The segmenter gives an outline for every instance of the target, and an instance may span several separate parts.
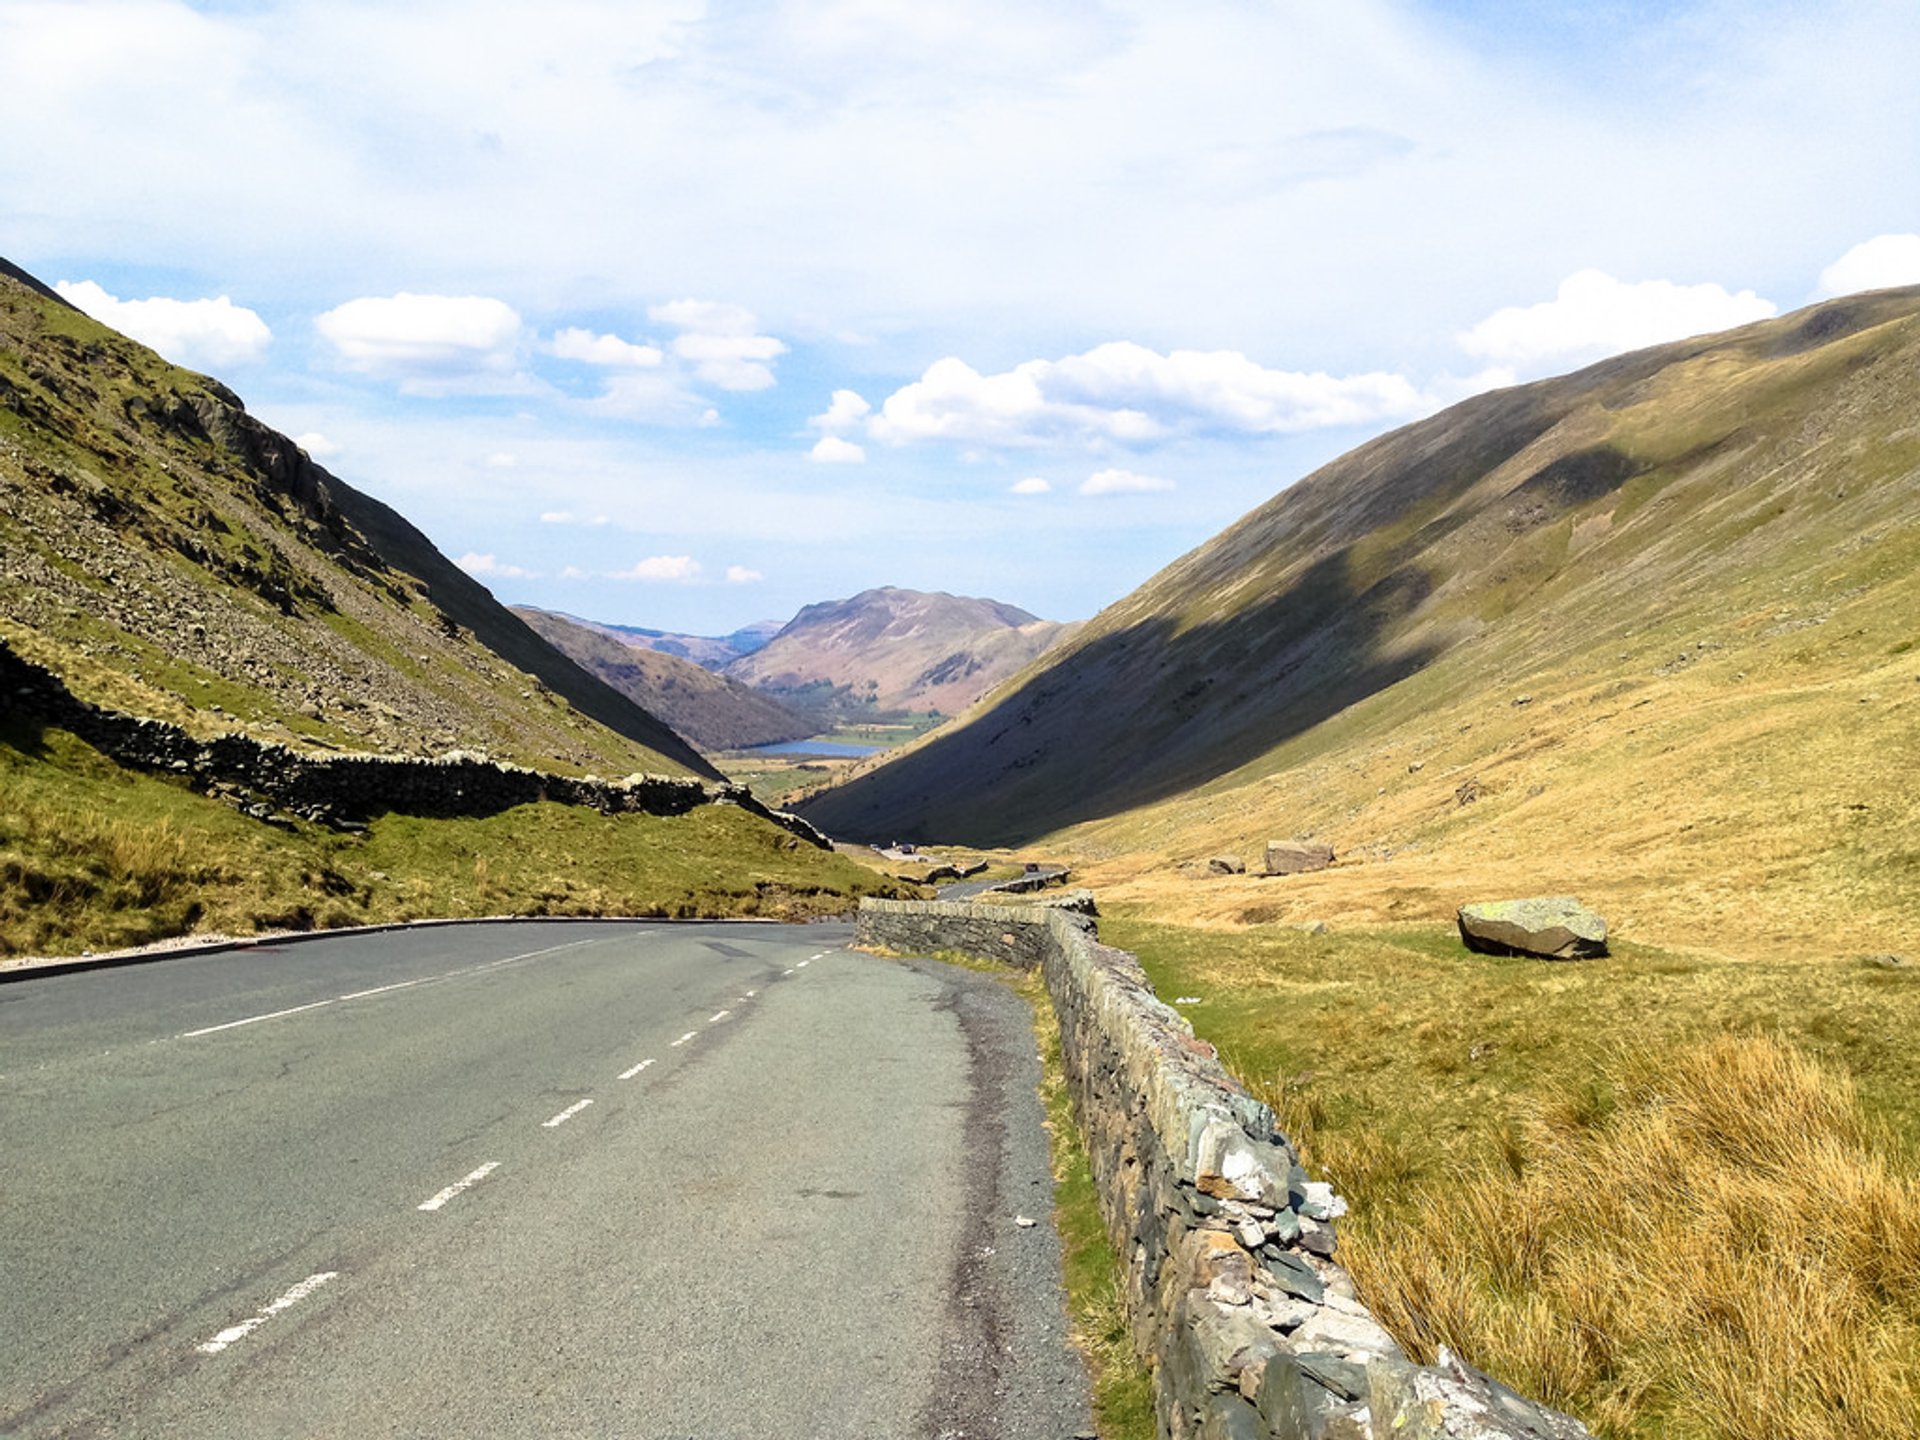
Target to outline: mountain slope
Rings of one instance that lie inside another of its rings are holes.
[[[1162,572],[958,723],[807,803],[807,816],[837,834],[1023,843],[1042,836],[1111,860],[1111,878],[1144,878],[1217,849],[1310,832],[1382,865],[1350,883],[1399,891],[1410,913],[1443,910],[1447,875],[1507,886],[1580,881],[1681,927],[1686,910],[1764,929],[1791,901],[1896,923],[1920,874],[1915,648],[1920,635],[1920,289],[1848,298],[1773,322],[1625,356],[1566,377],[1478,397],[1364,446],[1302,481]],[[1277,913],[1272,889],[1257,906],[1239,892],[1214,918]]]
[[[761,648],[727,665],[727,675],[777,693],[834,690],[845,703],[881,711],[958,712],[1070,633],[1071,627],[1040,620],[1025,611],[996,601],[884,587],[843,600],[809,605]]]
[[[393,510],[331,476],[283,436],[254,420],[228,389],[168,362],[74,310],[10,267],[0,278],[0,631],[26,656],[55,669],[82,697],[184,724],[205,735],[242,727],[288,743],[426,753],[462,748],[551,769],[716,773],[671,729],[549,647]]]
[[[664,649],[638,647],[607,633],[614,628],[535,608],[516,606],[512,612],[563,654],[662,720],[702,750],[709,753],[803,738],[815,733],[814,721],[781,705],[776,699]]]

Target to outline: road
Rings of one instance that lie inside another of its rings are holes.
[[[985,976],[931,962],[890,962],[848,951],[849,928],[606,922],[435,928],[336,938],[0,986],[0,1436],[243,1437],[498,1434],[719,1440],[723,1437],[1067,1437],[1090,1432],[1083,1370],[1067,1347],[1029,1017],[1020,1000]]]

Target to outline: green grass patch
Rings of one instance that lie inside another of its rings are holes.
[[[605,816],[584,808],[539,803],[473,819],[431,820],[401,815],[380,816],[362,837],[298,823],[288,830],[262,824],[169,778],[124,770],[70,735],[11,721],[0,727],[0,955],[73,953],[129,946],[191,933],[326,928],[443,916],[514,914],[804,917],[847,910],[861,894],[895,894],[901,887],[843,858],[814,848],[735,807],[710,805],[679,817]]]

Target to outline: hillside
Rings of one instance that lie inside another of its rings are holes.
[[[1073,630],[998,601],[883,587],[843,600],[808,605],[761,648],[729,664],[725,673],[748,684],[817,705],[829,700],[841,713],[960,712]]]
[[[655,718],[550,648],[395,511],[332,476],[283,436],[254,420],[232,392],[106,329],[9,267],[0,277],[0,632],[23,654],[57,671],[83,698],[180,723],[207,735],[238,728],[290,744],[430,754],[460,748],[554,770],[715,774],[698,753]]]
[[[1114,897],[1216,924],[1339,916],[1361,923],[1443,917],[1466,894],[1577,890],[1638,934],[1672,943],[1779,947],[1825,932],[1857,949],[1912,939],[1920,906],[1920,289],[1850,297],[1768,323],[1620,357],[1561,378],[1483,395],[1367,444],[1295,485],[1157,575],[954,725],[807,803],[808,818],[839,835],[1048,845],[1081,857]],[[1190,868],[1217,849],[1256,854],[1265,838],[1311,835],[1329,841],[1348,863],[1301,881],[1200,884]]]
[[[427,810],[377,804],[351,816],[280,810],[225,769],[244,753],[299,756],[375,751],[402,758],[466,754],[462,766],[414,766],[415,783],[487,769],[476,752],[554,777],[718,774],[668,726],[561,655],[447,560],[403,517],[340,481],[247,413],[232,393],[101,326],[0,262],[0,644],[57,677],[57,687],[155,737],[177,725],[196,758],[165,761],[97,749],[37,681],[0,704],[0,957],[111,948],[207,932],[245,933],[472,914],[807,915],[837,911],[885,882],[841,857],[819,851],[742,803],[700,803],[685,811],[615,814],[549,799],[497,808],[450,779]]]
[[[531,607],[515,606],[512,612],[570,659],[668,724],[702,751],[710,753],[804,738],[816,732],[813,720],[781,705],[776,699],[664,649],[637,647],[607,633],[611,628]]]

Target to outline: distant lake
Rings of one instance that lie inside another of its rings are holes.
[[[821,758],[859,758],[889,748],[885,744],[824,739],[816,738],[748,748],[738,753],[744,756],[811,756]]]

